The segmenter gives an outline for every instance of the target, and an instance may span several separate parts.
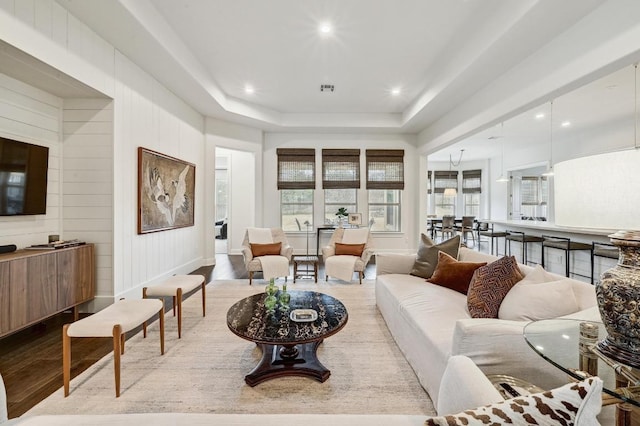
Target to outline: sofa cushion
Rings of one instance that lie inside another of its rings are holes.
[[[432,276],[438,261],[438,253],[442,251],[457,259],[460,245],[460,235],[456,236],[439,244],[435,244],[431,239],[424,234],[421,234],[421,239],[413,269],[411,270],[410,274],[427,279]]]
[[[466,295],[472,277],[477,269],[488,264],[485,262],[478,263],[468,262],[460,262],[442,251],[438,253],[438,261],[434,273],[427,281],[438,285],[446,287]]]
[[[547,425],[573,425],[594,426],[600,424],[595,416],[600,413],[602,402],[602,380],[596,376],[577,383],[570,383],[553,390],[514,398],[475,409],[471,409],[455,415],[435,417],[426,420],[426,425],[444,426],[480,424],[507,424],[522,425],[526,424]]]
[[[514,256],[506,256],[476,270],[470,284],[467,296],[467,302],[470,315],[474,318],[497,318],[500,306],[504,298],[512,287],[523,278],[516,260]]]
[[[364,249],[365,245],[364,243],[360,244],[351,244],[339,243],[335,242],[335,255],[348,255],[360,257]]]
[[[573,291],[573,286],[569,278],[554,281],[532,284],[528,284],[524,283],[526,278],[512,287],[505,297],[499,309],[498,317],[501,319],[512,320],[527,320],[531,321],[554,318],[570,314],[579,311],[579,306]]]
[[[250,244],[251,248],[252,254],[255,257],[269,255],[280,255],[282,242],[278,242],[276,243],[262,244],[252,243]]]
[[[536,284],[559,280],[548,272],[540,265],[536,265],[532,271],[525,275],[523,279],[518,283],[523,285],[528,284]]]

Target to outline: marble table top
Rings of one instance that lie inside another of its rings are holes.
[[[253,295],[236,302],[227,312],[227,324],[230,330],[240,337],[260,344],[298,344],[314,342],[325,338],[334,334],[344,327],[348,319],[348,314],[344,305],[336,298],[319,292],[294,290],[289,292],[291,297],[289,310],[281,311],[279,303],[273,314],[268,314],[263,302],[266,296],[264,292]],[[318,314],[318,318],[311,322],[294,322],[289,317],[290,311],[294,309],[314,309]]]

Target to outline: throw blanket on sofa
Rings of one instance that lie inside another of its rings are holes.
[[[325,267],[326,275],[338,278],[345,281],[350,281],[352,280],[355,267],[355,263],[358,258],[356,256],[344,255],[336,255],[329,257],[325,263]]]
[[[289,275],[289,263],[288,259],[284,256],[274,255],[258,256],[257,258],[260,262],[262,266],[263,275],[265,280],[269,280],[271,278],[285,277]]]
[[[359,257],[346,255],[330,256],[325,262],[325,267],[326,275],[335,277],[345,281],[350,281],[352,280],[356,262]],[[359,229],[345,229],[343,234],[341,243],[348,244],[362,244],[367,242],[369,233],[369,229],[365,228]]]

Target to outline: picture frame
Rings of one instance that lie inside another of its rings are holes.
[[[362,214],[360,213],[349,213],[348,216],[348,223],[351,225],[361,225],[362,223]]]
[[[195,189],[195,165],[191,163],[142,147],[138,147],[138,234],[142,234],[169,230],[194,225]]]

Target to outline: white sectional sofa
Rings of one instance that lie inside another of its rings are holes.
[[[426,282],[425,278],[409,275],[417,255],[409,254],[379,253],[376,257],[377,276],[375,289],[377,305],[391,333],[422,384],[433,400],[437,404],[441,379],[449,358],[453,355],[465,355],[471,358],[485,374],[507,374],[526,380],[543,388],[550,389],[566,383],[566,377],[558,370],[546,362],[529,347],[523,337],[523,328],[529,321],[514,321],[497,319],[471,318],[467,308],[467,296],[450,289]],[[571,287],[579,308],[570,317],[598,320],[599,316],[597,309],[594,287],[590,284],[571,279]],[[497,257],[460,247],[458,260],[468,262],[493,262]],[[518,265],[525,276],[534,270],[530,266]],[[555,275],[559,280],[567,278]]]

